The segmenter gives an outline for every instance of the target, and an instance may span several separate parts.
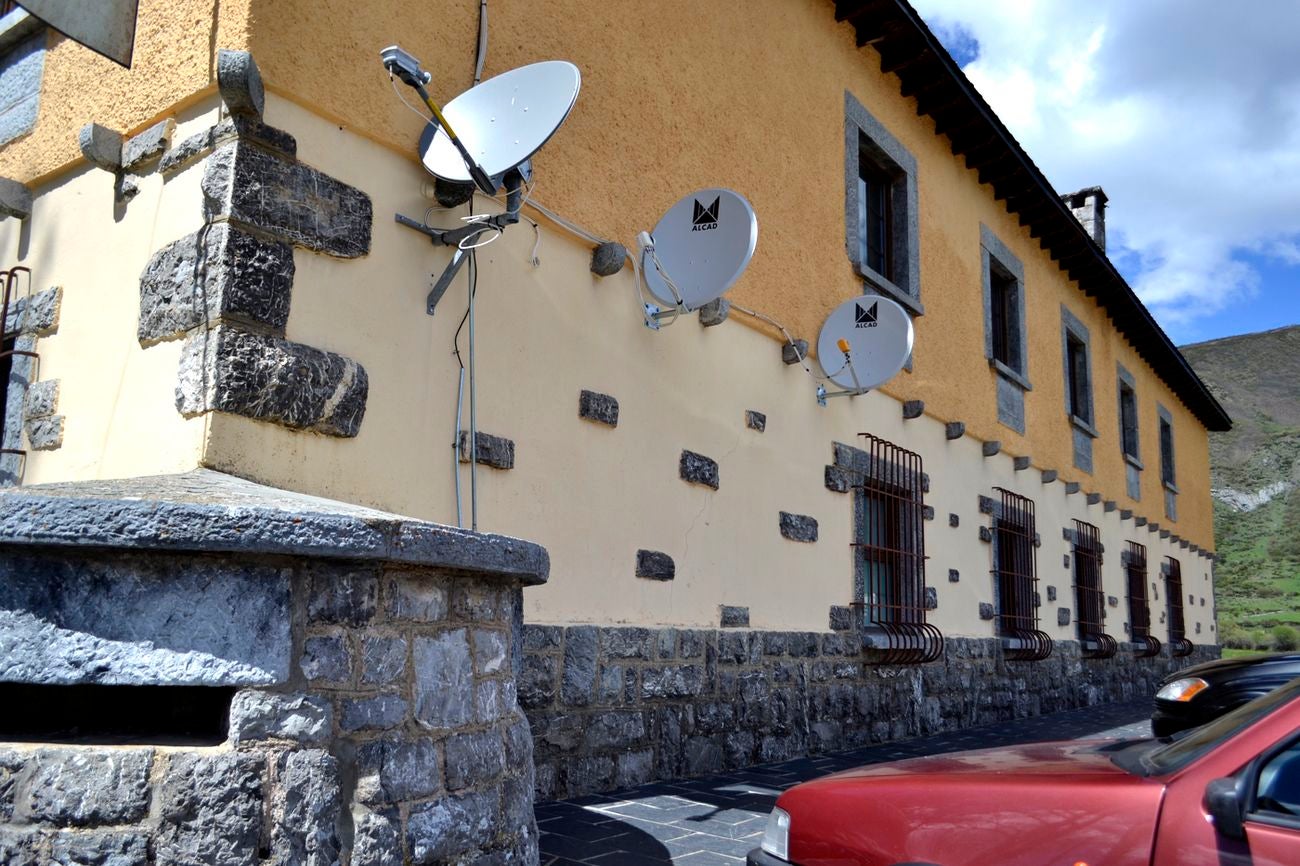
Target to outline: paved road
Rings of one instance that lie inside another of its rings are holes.
[[[540,827],[541,866],[670,866],[735,866],[743,863],[747,852],[758,845],[771,807],[782,790],[802,781],[864,764],[964,750],[1046,740],[1104,737],[1112,738],[1149,736],[1149,702],[1143,702],[1093,707],[952,733],[753,767],[719,776],[649,785],[613,793],[539,805],[535,810]]]

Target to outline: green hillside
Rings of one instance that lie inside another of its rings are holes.
[[[1217,548],[1223,560],[1216,566],[1220,637],[1225,644],[1245,647],[1290,649],[1300,631],[1300,326],[1238,336],[1182,347],[1183,354],[1235,420],[1232,432],[1211,434],[1211,460]]]

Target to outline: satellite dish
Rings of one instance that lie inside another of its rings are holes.
[[[454,98],[442,110],[442,114],[478,165],[492,178],[497,178],[527,160],[543,146],[566,119],[576,101],[581,83],[580,69],[567,61],[545,61],[514,69],[487,80]],[[420,142],[422,163],[431,174],[448,181],[469,182],[473,180],[464,159],[444,129],[427,126]]]
[[[127,68],[131,66],[136,25],[138,0],[96,0],[92,2],[70,2],[66,0],[23,0],[18,4],[32,15],[77,42]]]
[[[655,299],[668,306],[694,310],[718,298],[731,287],[745,270],[754,253],[758,232],[757,220],[753,208],[744,197],[728,189],[708,188],[693,193],[675,203],[659,221],[650,237],[651,245],[647,247],[643,236],[641,253],[646,286]],[[679,297],[675,296],[664,275],[672,281]]]
[[[818,359],[829,379],[852,394],[875,388],[888,381],[902,369],[912,351],[914,336],[912,320],[900,305],[884,296],[863,295],[839,305],[825,320],[818,339]]]

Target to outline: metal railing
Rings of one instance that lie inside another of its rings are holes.
[[[1102,585],[1101,568],[1103,561],[1103,553],[1099,530],[1095,525],[1075,519],[1075,540],[1073,554],[1077,633],[1081,644],[1082,655],[1086,658],[1111,658],[1117,653],[1118,643],[1104,631],[1105,605],[1106,600]]]
[[[1151,621],[1150,610],[1147,594],[1147,548],[1138,542],[1129,541],[1126,569],[1127,590],[1130,618],[1130,635],[1135,655],[1140,658],[1153,657],[1160,653],[1162,645],[1150,632]]]
[[[923,472],[921,456],[873,435],[863,433],[868,462],[863,484],[856,486],[858,539],[854,542],[856,569],[853,605],[871,648],[880,652],[870,660],[888,664],[931,662],[942,656],[944,641],[941,631],[925,621],[925,566]]]
[[[1166,586],[1169,622],[1169,638],[1172,657],[1184,657],[1192,654],[1193,646],[1185,635],[1185,623],[1180,561],[1173,557],[1166,557]]]
[[[995,488],[1001,496],[1001,509],[994,519],[994,567],[992,571],[998,598],[997,622],[998,632],[1004,639],[1005,658],[1012,660],[1038,661],[1050,657],[1053,647],[1052,639],[1039,628],[1036,558],[1036,526],[1035,505],[1032,500],[999,487]]]

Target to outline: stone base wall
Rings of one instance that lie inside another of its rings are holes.
[[[361,509],[340,513],[313,513],[322,503],[201,471],[187,477],[93,484],[88,496],[31,495],[35,488],[0,496],[0,684],[49,701],[45,715],[22,706],[24,729],[0,745],[0,864],[78,863],[110,866],[401,866],[535,865],[538,861],[531,736],[515,687],[523,582],[545,579],[545,552],[528,543],[413,522]],[[75,686],[93,688],[100,701],[152,723],[157,712],[132,709],[142,700],[173,707],[197,685],[231,698],[210,711],[212,733],[95,733],[94,705],[70,709],[53,696]],[[196,499],[224,499],[223,504],[151,502],[140,498],[99,498],[106,485],[125,495],[173,487]],[[148,549],[200,543],[197,539],[222,553]],[[268,508],[277,496],[298,508]]]
[[[1007,662],[996,639],[949,638],[941,660],[921,666],[884,666],[868,663],[855,632],[810,633],[749,630],[527,625],[519,696],[533,729],[538,800],[560,799],[657,780],[695,776],[769,761],[964,728],[1099,703],[1146,698],[1169,671],[1219,656],[1218,647],[1200,645],[1189,658],[1136,659],[1126,644],[1112,660],[1081,659],[1078,642],[1058,642],[1052,656],[1041,662]]]

